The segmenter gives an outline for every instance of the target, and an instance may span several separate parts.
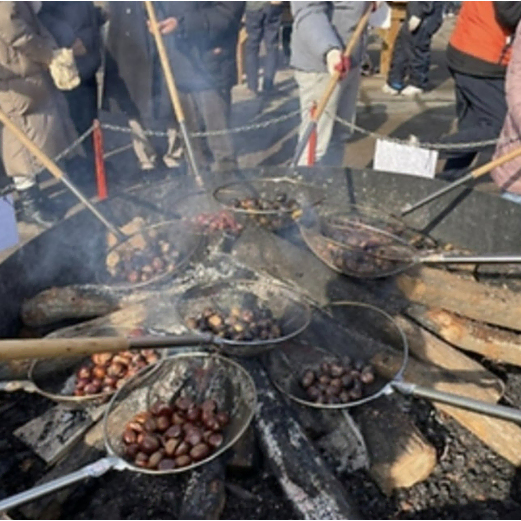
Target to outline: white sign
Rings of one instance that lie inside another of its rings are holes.
[[[377,170],[381,170],[389,172],[413,175],[421,177],[434,178],[438,155],[438,151],[426,149],[413,145],[407,145],[394,143],[390,141],[377,139],[376,144],[373,169]]]
[[[13,200],[12,195],[7,195],[0,198],[0,251],[7,249],[18,244],[19,240]]]

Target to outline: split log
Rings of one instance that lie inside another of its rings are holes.
[[[199,520],[214,519],[219,519],[225,505],[226,494],[225,491],[225,463],[222,456],[192,471],[183,497],[179,517],[179,519],[195,519]]]
[[[369,473],[380,488],[386,495],[390,495],[395,488],[410,487],[426,479],[434,469],[437,461],[435,448],[427,441],[408,415],[403,411],[395,397],[381,397],[366,406],[359,408],[356,413],[356,418],[361,428],[370,457],[370,464]]]
[[[284,492],[292,503],[298,515],[305,519],[358,519],[358,514],[348,499],[346,492],[322,460],[291,412],[280,399],[278,393],[273,387],[264,371],[256,362],[248,360],[246,365],[255,382],[258,395],[258,408],[256,414],[256,423],[262,448]]]
[[[411,306],[406,313],[424,327],[439,336],[446,341],[466,351],[474,352],[492,360],[521,366],[521,335],[481,323],[438,308],[434,309],[426,309],[420,306]]]
[[[489,390],[490,398],[496,401],[504,394],[504,383],[495,375],[481,365],[431,333],[412,321],[402,316],[398,316],[394,318],[406,335],[411,352],[419,359],[449,370],[463,380],[467,382],[477,384],[482,388]]]
[[[422,267],[416,275],[408,274],[403,274],[396,278],[396,285],[410,301],[430,307],[445,309],[475,320],[515,330],[521,330],[521,323],[519,319],[521,312],[521,294],[503,288],[499,288],[456,275],[447,271]]]
[[[482,414],[473,412],[460,408],[439,403],[434,403],[435,408],[451,416],[493,450],[516,466],[521,465],[521,427],[513,423]],[[477,384],[468,382],[445,370],[430,364],[410,359],[404,375],[405,381],[437,390],[456,394],[491,403],[497,402],[491,395],[490,389],[481,387]],[[402,357],[392,352],[379,353],[372,361],[378,372],[387,378],[392,377],[401,365]]]

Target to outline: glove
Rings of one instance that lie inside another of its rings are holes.
[[[419,16],[413,15],[409,18],[408,23],[408,28],[411,33],[413,33],[418,29],[420,25],[422,20],[418,17]]]
[[[80,84],[80,77],[76,66],[72,49],[63,48],[54,51],[49,66],[49,71],[56,87],[61,90],[72,90]]]
[[[339,49],[335,48],[328,51],[326,57],[326,61],[328,73],[332,76],[337,72],[341,73],[340,74],[340,79],[343,79],[349,70],[350,62],[349,58],[344,56],[342,52]]]

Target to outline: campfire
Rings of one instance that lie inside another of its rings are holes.
[[[457,271],[429,268],[407,270],[393,278],[359,281],[332,270],[306,246],[295,223],[261,222],[255,217],[235,225],[234,216],[244,210],[226,202],[226,226],[208,225],[222,219],[223,207],[211,195],[180,196],[178,183],[147,189],[140,197],[160,213],[165,207],[176,212],[182,223],[202,224],[183,259],[183,266],[164,275],[159,268],[151,283],[142,277],[148,265],[168,252],[163,235],[146,247],[152,250],[135,281],[117,271],[116,278],[98,276],[123,260],[108,266],[106,241],[96,240],[75,254],[67,247],[62,258],[70,267],[67,281],[59,264],[39,279],[29,277],[19,294],[25,333],[63,338],[93,336],[139,327],[154,335],[212,334],[224,340],[205,352],[204,358],[226,361],[250,375],[258,401],[250,424],[248,411],[252,398],[236,378],[220,399],[212,390],[200,393],[196,366],[183,371],[195,380],[180,390],[196,404],[184,412],[166,365],[156,374],[145,366],[146,384],[139,387],[140,394],[159,392],[161,400],[178,404],[165,416],[149,396],[130,411],[124,424],[112,421],[112,429],[121,430],[141,412],[156,419],[147,428],[156,441],[149,441],[123,465],[127,470],[77,484],[14,509],[9,514],[28,517],[158,517],[301,518],[412,517],[423,514],[451,518],[463,511],[476,515],[484,503],[492,505],[491,516],[505,514],[515,507],[508,495],[519,459],[520,425],[445,404],[389,394],[388,381],[399,380],[493,404],[518,405],[517,371],[507,364],[519,365],[517,304],[521,304],[515,267],[501,272],[490,267],[477,278],[467,269]],[[0,406],[4,412],[3,433],[12,455],[5,465],[13,480],[5,480],[1,491],[5,497],[69,473],[96,460],[123,443],[122,438],[106,442],[107,417],[124,401],[126,391],[116,392],[113,402],[81,404],[74,409],[33,394],[3,394]],[[215,399],[234,427],[199,420],[204,401]],[[441,246],[451,242],[470,252],[476,247],[471,242],[457,244],[458,228],[444,235],[445,223],[435,233]],[[136,217],[123,199],[110,201],[118,222],[125,223]],[[55,244],[63,230],[51,230],[24,251],[45,251],[45,243]],[[92,218],[81,214],[63,225],[94,227]],[[240,282],[242,292],[222,291],[222,280]],[[186,456],[186,471],[171,473],[174,459]],[[152,459],[155,474],[129,472]],[[135,425],[129,430],[127,447],[135,443],[142,427]],[[14,364],[5,364],[4,373],[11,376],[25,372]],[[178,441],[172,429],[176,413],[184,438]],[[354,180],[375,190],[366,171]],[[195,348],[169,353],[190,360]],[[147,215],[147,226],[159,220],[152,209]],[[432,217],[424,211],[413,228]],[[475,201],[459,209],[472,215]],[[361,319],[361,308],[372,310],[371,318]],[[255,302],[235,297],[253,293]],[[253,338],[264,336],[260,344],[249,345]],[[404,354],[402,333],[410,351]],[[186,440],[186,452],[175,454]],[[169,394],[159,385],[166,380]],[[0,269],[9,270],[9,258]],[[241,399],[242,414],[235,413]],[[53,375],[52,362],[45,371]],[[326,204],[339,205],[332,197]]]

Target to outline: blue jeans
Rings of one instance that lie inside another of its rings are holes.
[[[245,55],[246,63],[247,84],[249,89],[254,92],[258,92],[259,50],[262,39],[264,38],[266,49],[266,57],[264,65],[264,77],[263,90],[267,91],[273,88],[274,77],[277,69],[279,34],[281,25],[282,11],[282,5],[275,5],[265,2],[265,4],[261,9],[255,10],[246,10],[246,16],[245,23],[248,36],[246,43],[246,51]]]

